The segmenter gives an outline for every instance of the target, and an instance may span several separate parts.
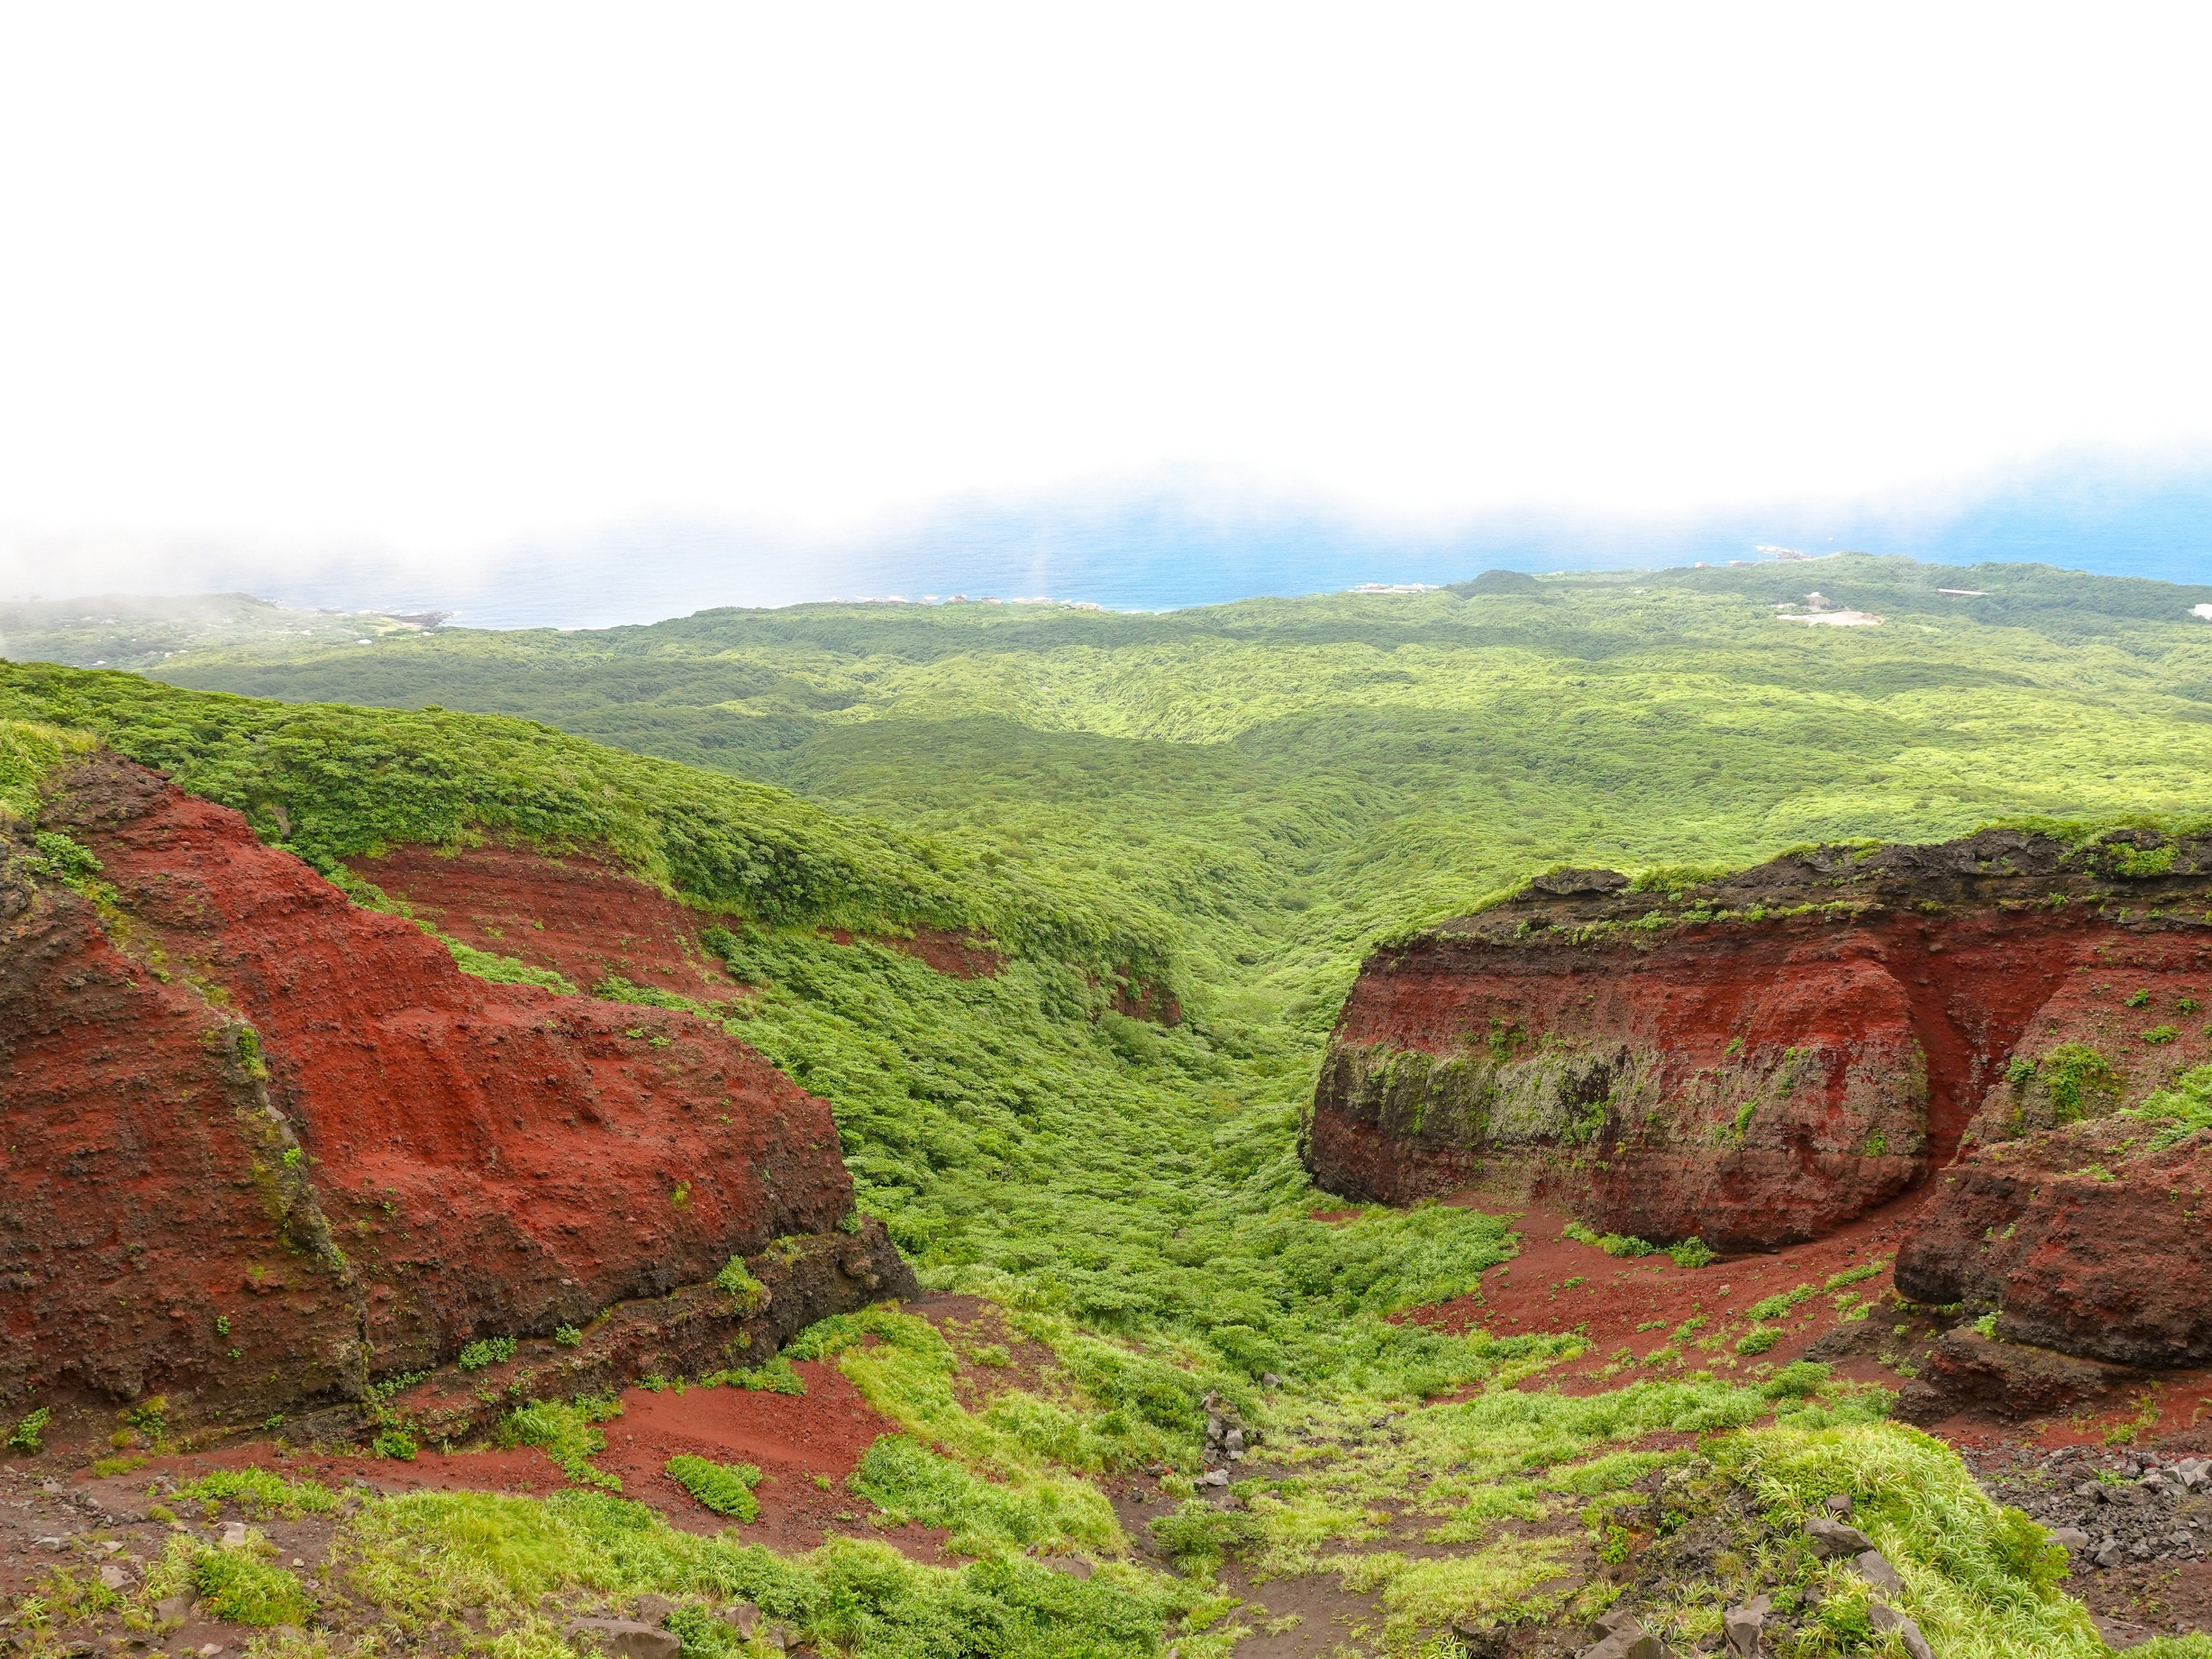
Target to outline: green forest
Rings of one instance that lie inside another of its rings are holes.
[[[1008,604],[806,605],[591,632],[389,632],[365,646],[176,654],[155,679],[19,662],[0,669],[0,717],[94,737],[245,812],[262,836],[332,873],[347,854],[495,831],[550,847],[605,845],[650,879],[735,920],[708,941],[757,998],[695,1005],[832,1103],[858,1189],[932,1288],[983,1295],[1059,1358],[1066,1386],[969,1414],[951,1400],[945,1344],[921,1320],[880,1310],[807,1333],[911,1438],[878,1442],[852,1485],[881,1510],[946,1526],[967,1565],[936,1570],[843,1544],[797,1563],[691,1538],[602,1496],[401,1501],[367,1512],[370,1553],[399,1620],[490,1605],[513,1611],[504,1656],[558,1651],[534,1598],[562,1585],[752,1595],[849,1654],[1226,1655],[1249,1632],[1219,1572],[1335,1574],[1376,1602],[1372,1650],[1441,1659],[1466,1651],[1450,1625],[1589,1616],[1588,1592],[1556,1588],[1559,1547],[1498,1521],[1577,1516],[1602,1540],[1634,1484],[1665,1470],[1685,1514],[1801,1506],[1856,1489],[1881,1547],[1909,1569],[1917,1619],[1946,1656],[2102,1652],[2080,1606],[2051,1593],[2051,1564],[1939,1443],[1885,1419],[1882,1393],[1757,1362],[1754,1332],[1717,1322],[1675,1364],[1589,1398],[1512,1386],[1580,1348],[1573,1334],[1448,1335],[1389,1316],[1480,1286],[1516,1249],[1507,1222],[1460,1208],[1370,1209],[1324,1226],[1295,1145],[1328,1027],[1367,949],[1555,864],[1741,866],[1808,841],[1943,838],[1998,819],[2194,817],[2212,810],[2212,625],[2191,615],[2212,591],[2008,565],[1954,569],[1854,554],[1802,563],[1536,578],[1494,573],[1429,594],[1268,599],[1156,617]],[[1164,1461],[1193,1469],[1210,1390],[1297,1463],[1295,1477],[1250,1483],[1234,1511],[1186,1498],[1151,1528],[1172,1573],[1113,1560],[1082,1585],[1035,1566],[1039,1550],[1116,1551],[1096,1481]],[[1794,1595],[1833,1577],[1802,1551],[1668,1589],[1674,1639],[1708,1640],[1751,1566]],[[998,976],[954,980],[863,938],[839,945],[819,929],[893,933],[924,925],[987,934],[1009,953]],[[1805,1598],[1800,1656],[1875,1651],[1863,1592]],[[1114,1012],[1117,979],[1171,991],[1187,1017],[1167,1027]],[[1881,623],[1844,629],[1778,620],[1814,589]],[[1698,1453],[1638,1449],[1660,1431],[1700,1437]],[[612,980],[593,994],[668,1005],[677,998]],[[1451,1551],[1350,1549],[1417,1534]],[[736,1651],[702,1626],[685,1652]]]
[[[1241,1013],[1325,1027],[1369,940],[1551,864],[1747,863],[1799,842],[1863,836],[1933,840],[2020,814],[2097,817],[2201,808],[2212,787],[2212,627],[2190,613],[2212,590],[2012,565],[1949,568],[1852,554],[1818,561],[1536,579],[1498,572],[1428,595],[1328,595],[1147,616],[1033,605],[806,605],[776,611],[714,611],[645,628],[389,636],[370,647],[179,657],[158,672],[174,684],[262,697],[514,714],[621,748],[785,787],[811,801],[934,837],[952,856],[1025,872],[1058,893],[1110,893],[1127,914],[1171,918],[1190,991]],[[1885,619],[1873,628],[1806,627],[1774,619],[1810,592]]]

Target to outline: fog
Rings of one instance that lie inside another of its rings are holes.
[[[2212,437],[2212,317],[2204,307],[2203,15],[2184,9],[1912,8],[1065,8],[388,7],[357,15],[251,4],[195,13],[153,6],[22,10],[9,23],[0,137],[0,592],[250,586],[457,605],[486,617],[605,620],[616,611],[988,585],[1134,604],[1462,572],[1465,564],[1660,561],[1752,541],[1875,542],[1905,551],[2000,547],[2171,574],[2203,568],[2187,508]]]

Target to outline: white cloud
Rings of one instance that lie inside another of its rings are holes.
[[[442,562],[656,514],[845,534],[958,497],[1048,491],[1071,480],[1200,475],[1407,523],[1526,503],[1598,513],[1682,512],[1717,501],[1873,492],[2063,447],[2186,445],[2212,438],[2212,317],[2205,307],[2203,15],[2186,9],[1300,7],[167,7],[19,9],[0,74],[0,559],[137,547],[158,565],[240,546]]]

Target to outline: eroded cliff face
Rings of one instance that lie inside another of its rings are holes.
[[[1959,1304],[1968,1316],[1994,1310],[1999,1339],[2133,1366],[2154,1368],[2212,1364],[2212,1132],[2200,1131],[2177,1144],[2148,1151],[2145,1125],[2131,1119],[2109,1117],[1976,1146],[1938,1177],[1942,1187],[1898,1254],[1895,1280],[1902,1294],[1933,1305]]]
[[[627,1301],[712,1279],[728,1261],[793,1237],[823,1237],[823,1284],[793,1288],[785,1299],[834,1312],[912,1285],[878,1227],[853,1234],[851,1189],[828,1108],[713,1025],[690,1015],[489,983],[459,972],[447,950],[406,921],[361,910],[299,860],[260,845],[240,815],[180,793],[146,769],[105,754],[58,778],[40,827],[65,834],[100,861],[96,883],[76,891],[46,875],[20,836],[0,872],[0,1030],[5,1161],[0,1164],[0,1395],[196,1394],[247,1415],[357,1395],[370,1379],[440,1364],[480,1336],[546,1335]],[[781,1322],[755,1310],[770,1346]]]
[[[348,860],[350,869],[420,918],[470,946],[557,972],[586,992],[613,978],[703,1000],[726,998],[733,988],[704,940],[709,928],[743,923],[673,899],[612,860],[584,850],[553,854],[527,846],[489,842],[454,849],[404,844]],[[1005,959],[985,941],[941,930],[926,928],[873,941],[916,957],[940,973],[965,979],[1000,972]],[[843,945],[855,935],[834,928],[827,934]]]
[[[1748,1249],[1817,1237],[1922,1180],[1961,1147],[2134,1102],[2212,1050],[2198,1006],[2212,978],[2212,840],[2175,844],[2130,830],[2083,848],[2022,833],[1993,831],[1939,847],[1832,848],[1793,855],[1719,882],[1640,893],[1610,872],[1561,872],[1515,901],[1373,954],[1340,1014],[1305,1135],[1305,1160],[1321,1185],[1352,1197],[1398,1202],[1467,1187],[1542,1195],[1598,1228],[1664,1242],[1697,1235],[1718,1249]]]

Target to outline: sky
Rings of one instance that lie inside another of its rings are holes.
[[[590,590],[599,611],[651,590],[770,604],[887,582],[949,589],[969,574],[1082,581],[1145,563],[1227,586],[1401,574],[1480,553],[1530,568],[1753,538],[1913,538],[1995,514],[2134,492],[2167,505],[2076,562],[2201,574],[2212,453],[2212,216],[2202,210],[2212,110],[2197,85],[2212,15],[2185,7],[1893,6],[14,6],[0,20],[0,594],[244,585],[355,599]]]

